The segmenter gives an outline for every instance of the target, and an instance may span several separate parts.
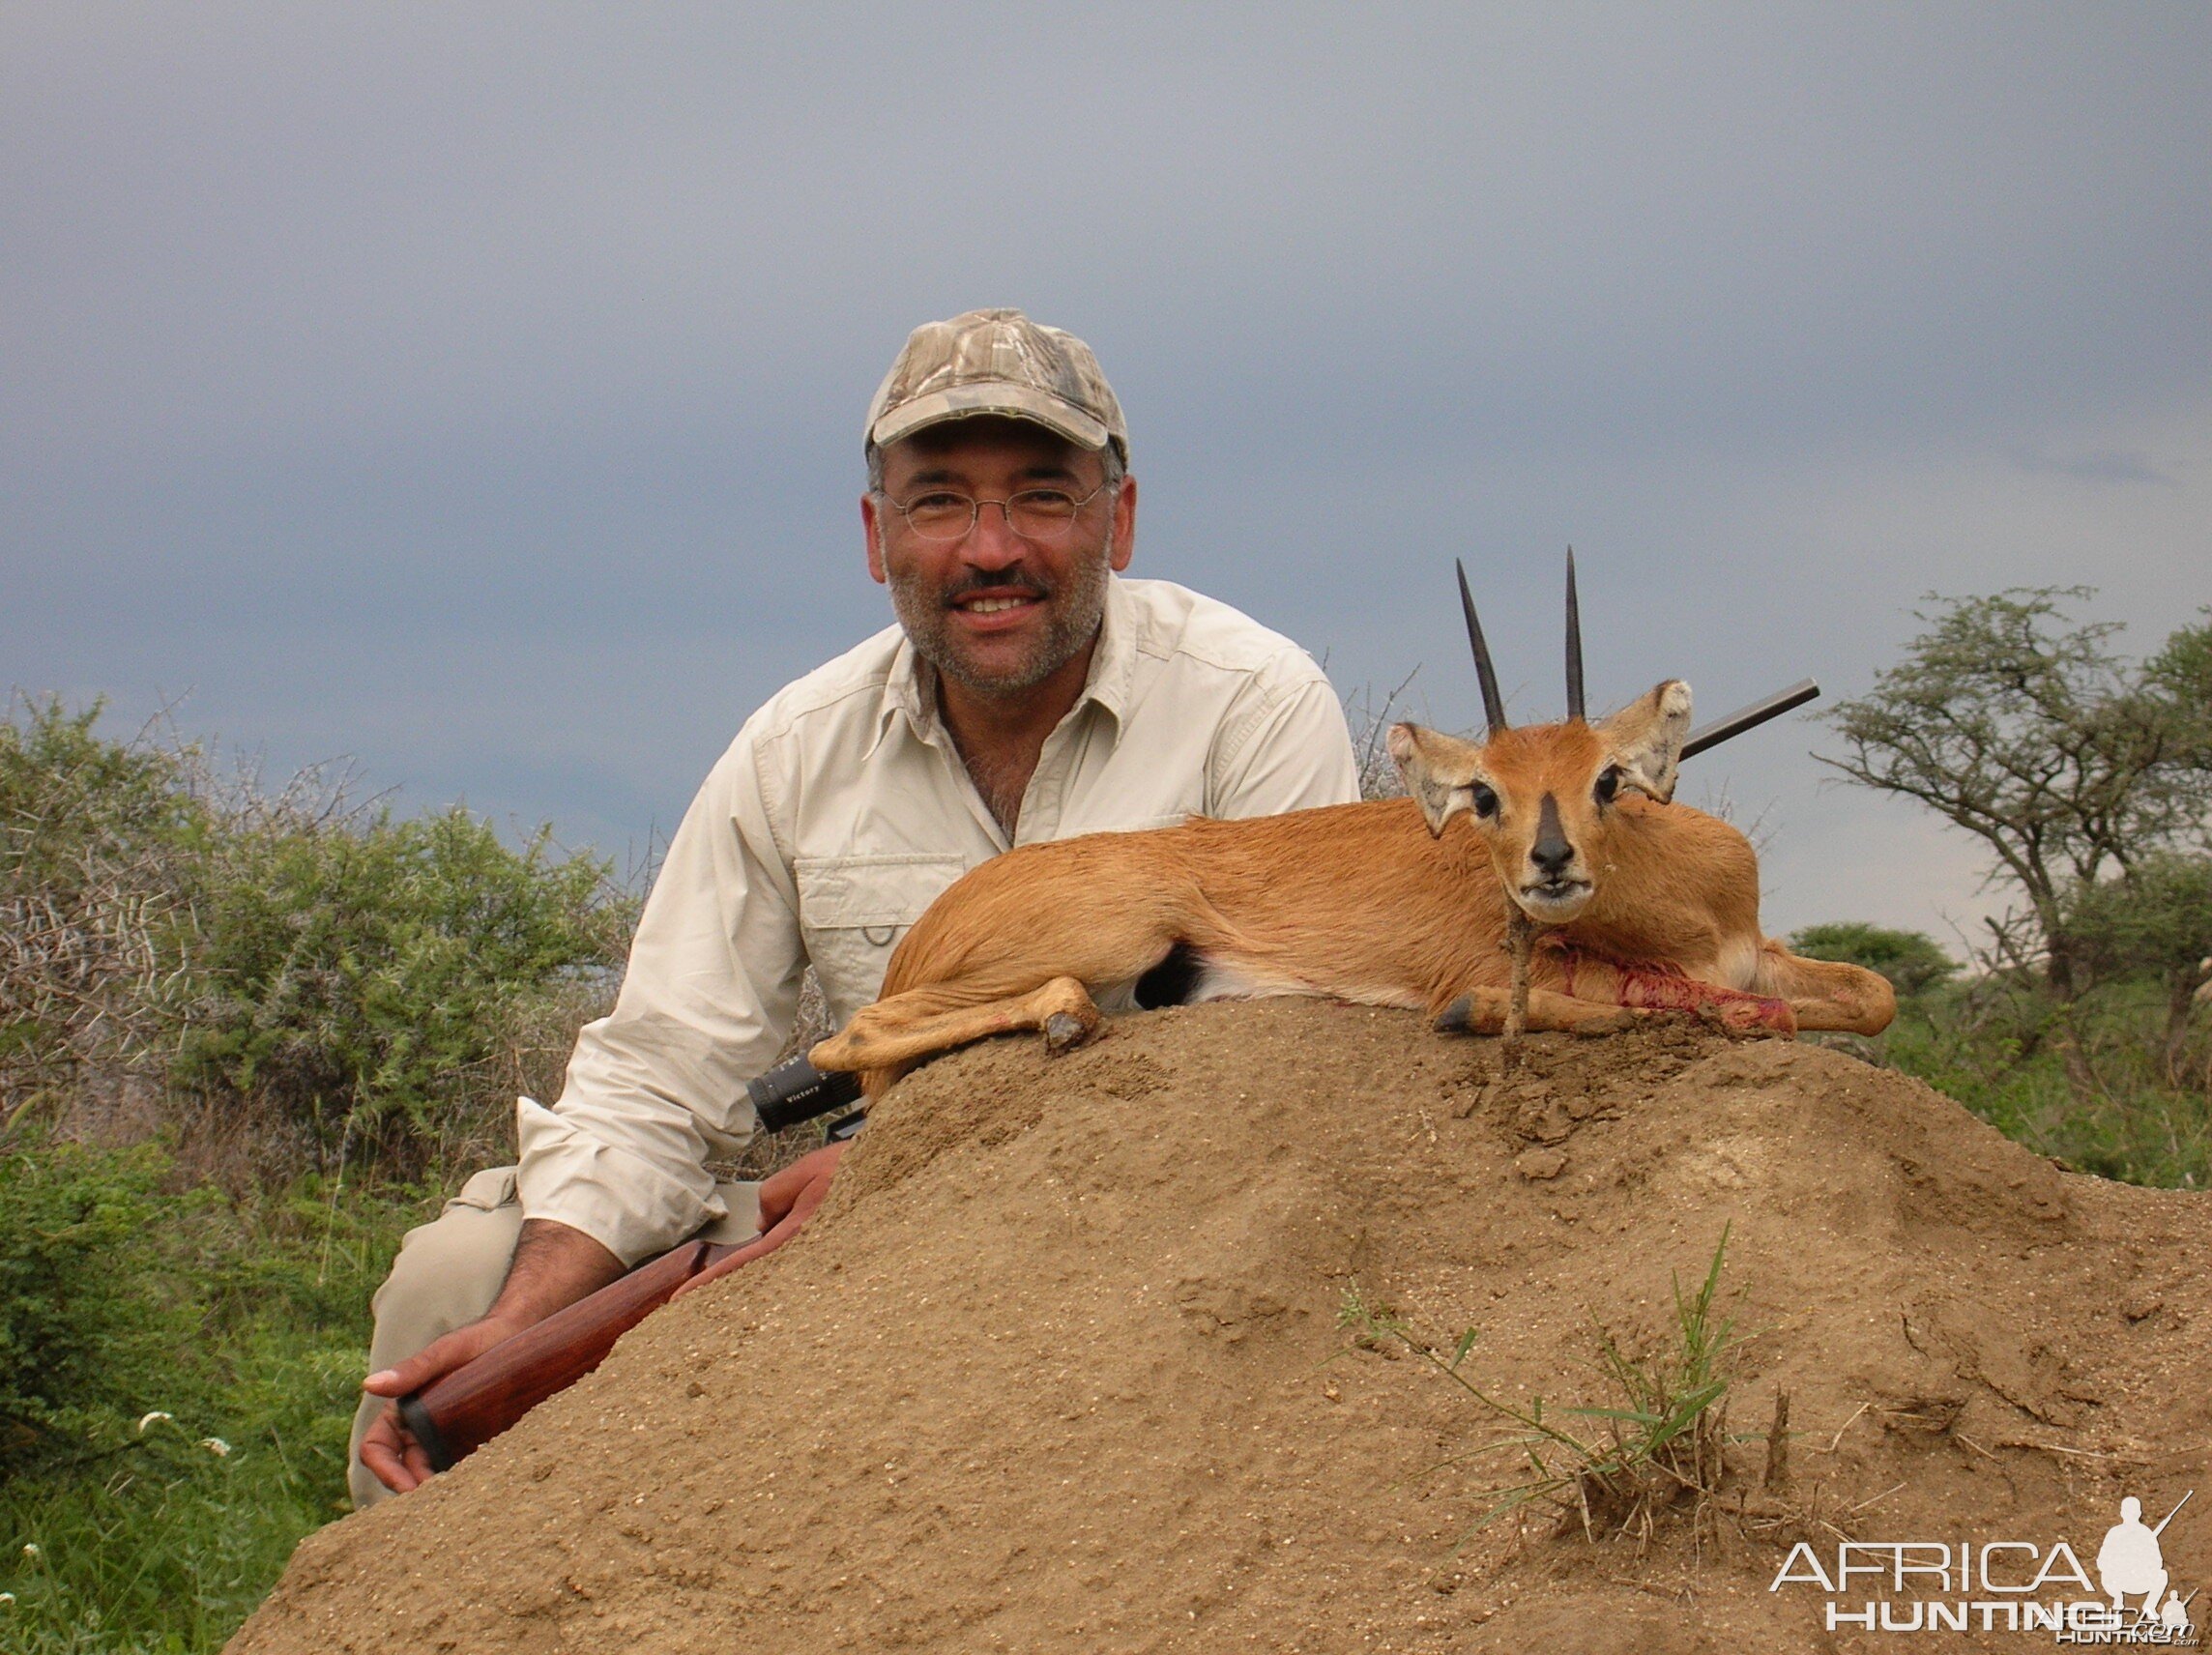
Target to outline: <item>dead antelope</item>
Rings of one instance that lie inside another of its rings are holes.
[[[1689,685],[1670,680],[1600,722],[1586,722],[1570,558],[1567,720],[1510,729],[1463,572],[1460,585],[1490,728],[1478,742],[1402,723],[1387,738],[1412,797],[1235,821],[1194,819],[1175,828],[1092,835],[1016,849],[972,870],[939,896],[894,951],[878,1000],[809,1054],[821,1069],[860,1072],[871,1097],[922,1058],[992,1034],[1033,1028],[1057,1051],[1081,1042],[1098,1026],[1098,1000],[1148,1006],[1215,998],[1301,995],[1424,1010],[1447,1029],[1503,1032],[1525,996],[1527,1028],[1598,1033],[1666,1013],[1703,1015],[1735,1031],[1786,1034],[1800,1029],[1879,1032],[1895,1012],[1891,985],[1873,971],[1797,957],[1759,928],[1757,856],[1737,828],[1671,800],[1692,709]]]

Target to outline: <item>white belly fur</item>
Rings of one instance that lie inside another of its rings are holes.
[[[1416,1010],[1425,1009],[1426,1000],[1397,984],[1372,985],[1332,984],[1325,987],[1290,975],[1264,972],[1246,964],[1208,957],[1202,960],[1187,1002],[1283,997],[1331,998],[1360,1004]],[[1139,1009],[1135,1001],[1136,979],[1091,988],[1091,997],[1102,1012],[1115,1016]]]
[[[1208,958],[1204,961],[1192,997],[1193,1002],[1294,996],[1331,998],[1362,1004],[1421,1009],[1426,1002],[1399,985],[1355,985],[1337,983],[1324,987],[1291,976],[1265,973],[1240,963]]]

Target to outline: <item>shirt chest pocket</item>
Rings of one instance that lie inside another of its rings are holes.
[[[833,1018],[841,1026],[856,1010],[875,999],[895,945],[936,897],[967,870],[960,857],[890,855],[831,858],[798,858],[795,868],[802,938]]]

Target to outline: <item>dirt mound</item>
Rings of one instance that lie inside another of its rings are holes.
[[[1495,1078],[1496,1042],[1433,1035],[1410,1014],[1270,1001],[1171,1010],[1116,1023],[1092,1047],[1053,1061],[1024,1038],[941,1060],[887,1096],[816,1223],[797,1245],[644,1323],[596,1375],[429,1488],[316,1533],[232,1650],[270,1652],[792,1649],[1701,1650],[1849,1648],[1886,1636],[1824,1631],[1828,1593],[1801,1579],[1768,1590],[1798,1541],[1832,1575],[1839,1540],[2069,1545],[2087,1569],[2125,1494],[2154,1522],[2191,1487],[2201,1491],[2163,1538],[2183,1594],[2212,1577],[2212,1389],[2204,1382],[2212,1197],[2138,1190],[2057,1171],[1918,1084],[1803,1044],[1730,1044],[1683,1029],[1598,1041],[1542,1037],[1511,1079]],[[1634,1354],[1663,1349],[1674,1315],[1670,1274],[1701,1279],[1730,1225],[1722,1296],[1745,1333],[1729,1397],[1729,1470],[1714,1498],[1666,1512],[1645,1543],[1508,1519],[1454,1549],[1515,1467],[1499,1459],[1420,1472],[1499,1434],[1462,1390],[1401,1349],[1353,1349],[1337,1317],[1349,1286],[1441,1340],[1481,1329],[1464,1371],[1503,1400],[1601,1403],[1594,1316]],[[1833,1600],[1852,1614],[1877,1598],[1898,1625],[1927,1599],[2018,1603],[1995,1583],[2023,1553],[1990,1553],[1988,1582],[1859,1577]],[[1776,1389],[1792,1398],[1785,1474],[1763,1487]],[[1914,1646],[2021,1647],[2022,1633],[1919,1638]],[[2054,1576],[2037,1602],[2096,1596]]]

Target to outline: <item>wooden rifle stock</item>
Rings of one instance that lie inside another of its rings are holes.
[[[670,1299],[681,1286],[737,1247],[693,1239],[641,1265],[616,1281],[489,1349],[477,1358],[397,1402],[401,1419],[437,1470],[443,1471],[513,1424],[531,1408],[597,1368],[621,1336]]]
[[[742,1244],[718,1244],[693,1239],[639,1266],[608,1286],[518,1333],[396,1403],[401,1420],[440,1472],[509,1428],[528,1410],[596,1369],[620,1337],[670,1299],[681,1286]],[[860,1094],[858,1075],[818,1070],[801,1055],[749,1081],[746,1092],[762,1131],[776,1131],[856,1102]],[[864,1109],[830,1125],[827,1142],[850,1138],[866,1118]]]

